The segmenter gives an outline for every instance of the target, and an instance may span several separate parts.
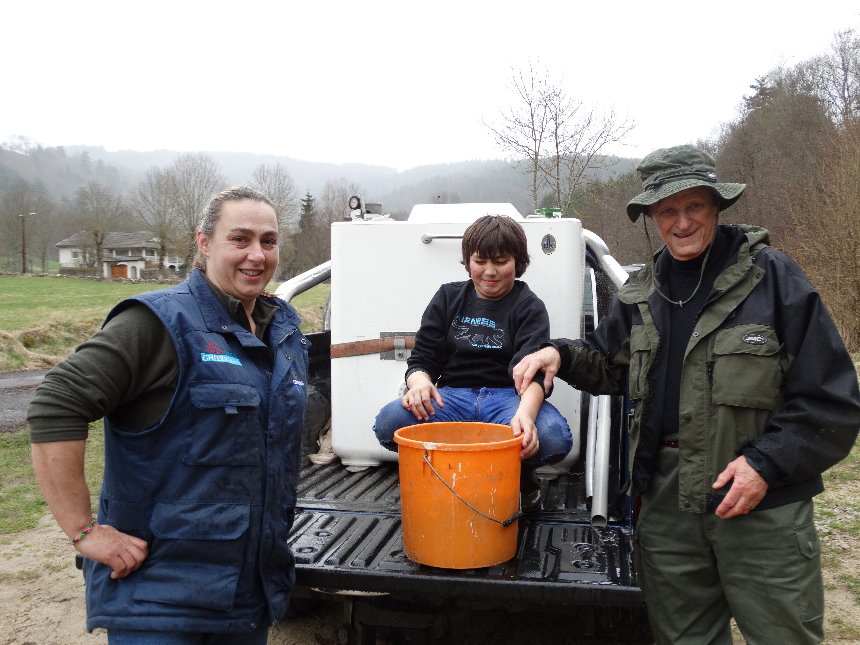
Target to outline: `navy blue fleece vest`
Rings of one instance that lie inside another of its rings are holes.
[[[99,627],[162,631],[242,632],[250,630],[263,621],[277,621],[284,615],[294,580],[294,562],[286,540],[294,518],[307,378],[307,341],[298,328],[299,318],[291,306],[273,299],[279,308],[267,331],[268,346],[234,321],[197,271],[188,281],[171,288],[142,294],[131,299],[146,304],[162,321],[174,341],[180,366],[176,391],[162,419],[149,429],[130,431],[105,418],[105,469],[98,521],[147,540],[150,553],[140,569],[123,580],[111,580],[106,566],[86,561],[88,629]]]

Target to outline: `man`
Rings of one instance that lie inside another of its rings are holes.
[[[860,396],[855,368],[822,301],[799,267],[785,254],[769,246],[769,232],[759,227],[719,225],[718,214],[739,199],[746,185],[717,182],[713,158],[688,145],[658,150],[646,156],[637,168],[644,190],[630,201],[626,211],[633,222],[644,212],[653,222],[666,246],[622,288],[599,327],[582,341],[557,340],[525,358],[513,369],[517,389],[525,388],[540,369],[547,388],[555,374],[579,388],[595,394],[628,392],[634,406],[630,429],[632,494],[643,499],[636,532],[642,565],[641,577],[653,633],[658,643],[731,644],[730,619],[733,615],[748,643],[820,643],[823,637],[823,598],[818,539],[813,520],[812,497],[823,490],[821,473],[849,454],[860,425]]]

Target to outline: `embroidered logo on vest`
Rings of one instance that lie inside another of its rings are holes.
[[[741,337],[742,342],[749,344],[756,345],[763,345],[767,344],[768,340],[765,336],[761,334],[752,333],[748,333]]]
[[[227,363],[239,366],[242,366],[241,360],[234,356],[227,354],[209,354],[200,352],[202,362],[212,362]]]

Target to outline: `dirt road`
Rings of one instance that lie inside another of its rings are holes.
[[[32,370],[19,372],[0,373],[0,433],[18,431],[26,425],[26,408],[37,387],[44,377],[46,370]]]

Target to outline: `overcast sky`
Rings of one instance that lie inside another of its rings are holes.
[[[90,0],[86,2],[19,0],[1,2],[0,143],[20,134],[44,146],[87,144],[114,150],[242,151],[337,163],[362,162],[404,169],[424,164],[504,157],[483,122],[498,122],[500,110],[514,102],[509,87],[512,70],[539,60],[571,95],[600,110],[612,109],[638,123],[617,154],[639,158],[652,149],[712,136],[721,123],[732,120],[751,83],[778,65],[791,65],[828,51],[835,32],[851,28],[860,31],[860,4],[855,0],[718,0],[714,2],[557,0],[353,1]]]

